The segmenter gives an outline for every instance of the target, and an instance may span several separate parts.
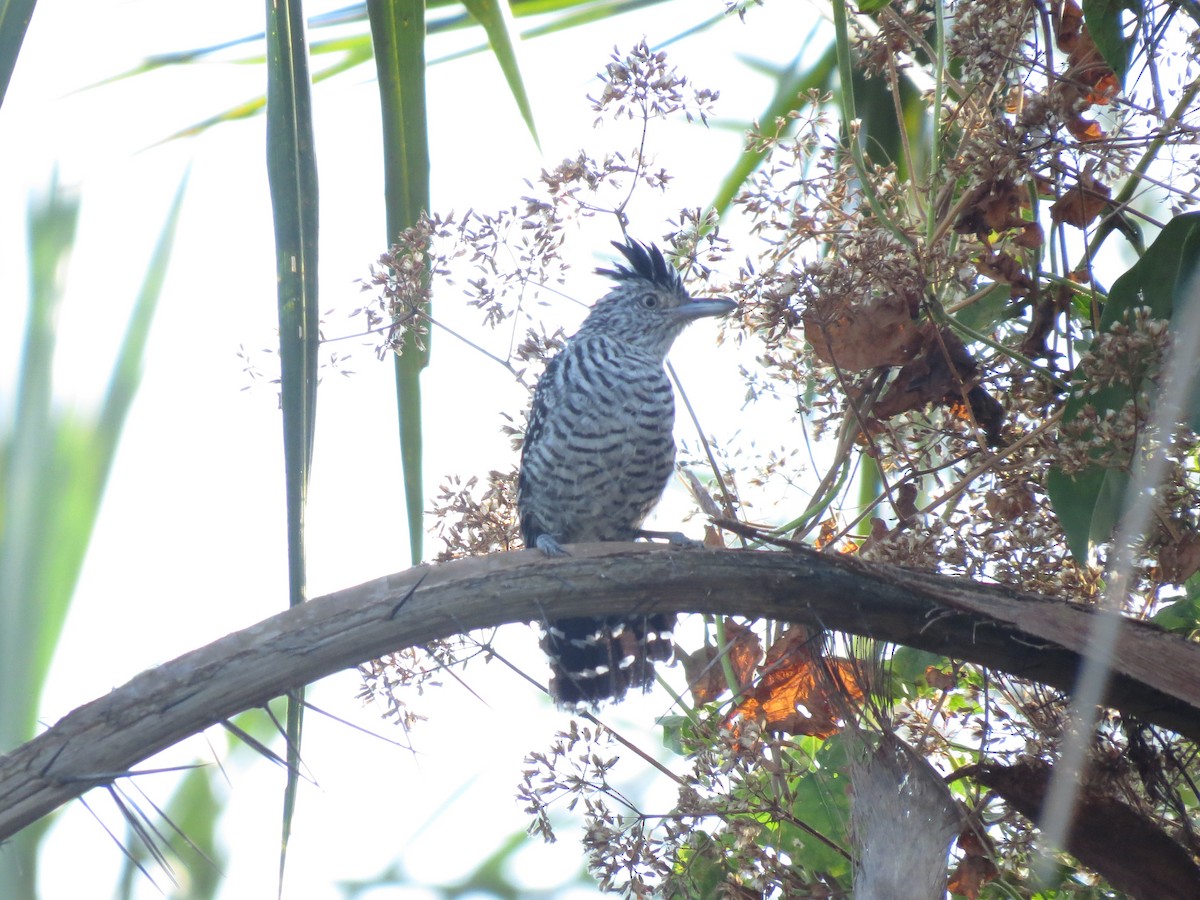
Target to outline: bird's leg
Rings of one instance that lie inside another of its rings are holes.
[[[567,556],[570,555],[558,542],[555,538],[548,534],[542,533],[536,538],[535,547],[548,557]]]
[[[692,539],[680,532],[664,532],[639,529],[634,532],[635,538],[641,538],[649,540],[666,540],[671,546],[694,548],[703,546],[703,542]]]

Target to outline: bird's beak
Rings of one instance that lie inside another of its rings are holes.
[[[689,320],[703,317],[727,315],[736,309],[737,305],[735,301],[725,298],[709,298],[707,299],[694,299],[675,308],[680,315]]]

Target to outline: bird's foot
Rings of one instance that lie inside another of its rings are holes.
[[[548,557],[567,556],[571,555],[550,535],[545,533],[538,535],[535,544],[536,548]]]
[[[635,536],[650,540],[665,540],[672,546],[687,548],[698,548],[703,547],[703,542],[691,538],[680,532],[665,532],[641,530],[635,531]]]

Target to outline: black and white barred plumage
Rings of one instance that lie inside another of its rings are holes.
[[[674,468],[674,396],[663,362],[674,340],[693,319],[729,313],[736,304],[724,299],[692,300],[678,275],[657,249],[631,241],[614,245],[629,263],[600,271],[617,283],[593,308],[579,330],[549,363],[536,388],[523,447],[517,496],[520,524],[526,546],[552,556],[564,553],[561,544],[595,541],[627,541],[639,536],[642,523],[661,496]],[[652,683],[654,662],[671,659],[674,616],[655,615],[635,617],[571,618],[549,621],[542,642],[552,665],[551,693],[559,706],[574,707],[622,697],[630,687],[647,688]]]

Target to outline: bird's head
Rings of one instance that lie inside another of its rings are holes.
[[[597,269],[598,273],[609,277],[617,283],[593,308],[578,334],[603,334],[656,354],[664,358],[674,340],[691,321],[702,317],[724,315],[732,311],[737,305],[729,299],[694,299],[689,296],[677,271],[667,263],[659,249],[630,240],[624,244],[614,242],[613,246],[626,258],[628,265],[617,264],[611,269]]]

